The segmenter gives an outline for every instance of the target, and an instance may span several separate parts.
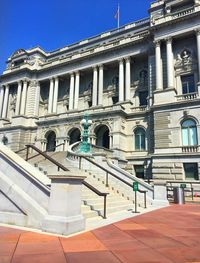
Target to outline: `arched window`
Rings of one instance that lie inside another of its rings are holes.
[[[184,120],[181,126],[182,132],[182,142],[183,146],[192,146],[197,145],[197,132],[196,123],[195,121],[191,119]]]
[[[146,145],[145,140],[146,140],[145,131],[143,128],[137,128],[134,133],[135,137],[135,150],[137,150],[142,151],[146,149]]]

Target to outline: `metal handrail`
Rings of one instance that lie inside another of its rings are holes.
[[[104,167],[99,164],[98,164],[87,157],[85,156],[79,156],[80,160],[79,158],[79,169],[81,169],[81,158],[83,158],[94,165],[106,172],[106,187],[108,187],[108,174],[112,175],[114,177],[127,185],[132,188],[133,187],[132,184],[126,181],[110,171]],[[147,207],[146,200],[146,195],[147,191],[145,190],[138,189],[138,193],[139,192],[144,194],[144,205],[145,209]]]
[[[28,156],[29,152],[29,148],[31,148],[37,152],[38,152],[38,154],[43,156],[46,159],[53,163],[58,167],[58,172],[60,169],[60,168],[65,171],[69,171],[69,169],[64,166],[50,156],[36,147],[34,145],[28,144],[27,145],[26,160],[27,161],[29,160]]]
[[[169,181],[165,182],[167,183],[166,187],[167,185],[167,192],[172,191],[175,186],[172,185],[175,184],[187,184],[185,185],[189,184],[190,186],[190,190],[185,190],[184,188],[184,191],[191,192],[192,198],[193,201],[194,199],[194,192],[193,184],[198,184],[196,185],[200,184],[200,180],[199,182],[192,181],[174,180],[173,181]],[[195,191],[200,192],[200,190],[195,190]],[[173,189],[168,189],[171,188]]]
[[[31,148],[37,152],[38,152],[38,154],[43,156],[58,167],[58,172],[61,168],[64,171],[68,171],[70,170],[51,157],[44,152],[43,152],[39,149],[33,145],[29,144],[26,145],[27,149],[26,156],[26,161],[29,160],[28,156],[29,152],[29,148]],[[89,182],[83,181],[83,185],[84,185],[99,196],[103,196],[104,198],[104,213],[103,218],[106,219],[106,201],[107,195],[110,193],[101,192],[93,186],[88,183]]]

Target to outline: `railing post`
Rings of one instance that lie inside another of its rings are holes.
[[[80,155],[79,160],[79,169],[81,169],[81,159],[82,159]]]
[[[106,216],[106,199],[107,195],[104,195],[104,219],[108,218]]]
[[[192,199],[193,201],[194,199],[194,190],[192,186],[191,187]]]
[[[147,208],[146,196],[146,192],[144,192],[144,208]]]
[[[26,162],[28,160],[29,150],[29,146],[27,146],[26,153]]]
[[[137,191],[135,191],[135,213],[137,213]]]
[[[108,172],[106,172],[106,187],[108,187],[109,186],[108,181]]]

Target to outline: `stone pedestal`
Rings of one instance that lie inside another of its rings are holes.
[[[198,95],[200,98],[200,82],[197,83],[197,89]]]
[[[80,171],[79,175],[75,175],[70,172],[59,172],[55,175],[53,174],[48,176],[51,180],[51,190],[49,203],[48,214],[44,220],[42,226],[42,230],[45,231],[58,234],[67,235],[84,230],[85,228],[85,220],[81,213],[81,193],[82,183],[85,178]]]
[[[177,94],[175,89],[174,88],[170,88],[170,89],[159,90],[154,92],[154,105],[164,104],[167,103],[172,102],[170,103],[176,102],[176,96]]]
[[[166,183],[165,181],[158,181],[154,182],[154,190],[153,205],[158,206],[165,206],[169,205],[169,202],[167,198],[167,194]]]

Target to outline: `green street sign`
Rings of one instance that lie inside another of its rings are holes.
[[[180,184],[181,189],[182,188],[186,188],[186,184],[185,183],[181,183],[183,184]]]
[[[138,182],[133,182],[133,191],[137,192],[138,190]]]

